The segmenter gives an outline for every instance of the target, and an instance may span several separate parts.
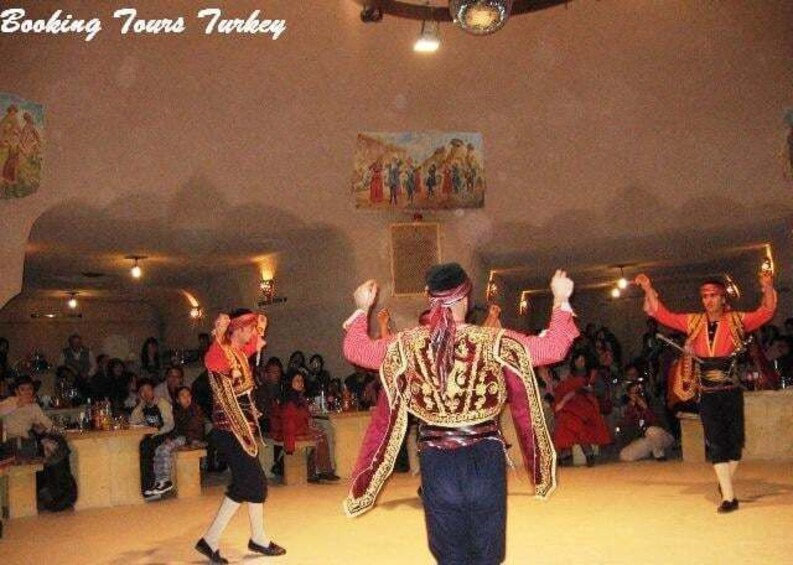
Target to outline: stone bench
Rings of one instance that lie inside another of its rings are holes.
[[[31,461],[13,464],[4,468],[4,473],[7,483],[7,498],[9,518],[18,518],[38,515],[37,504],[36,472],[43,470],[43,463]]]
[[[697,414],[681,412],[677,414],[681,428],[681,438],[682,458],[684,462],[693,462],[698,463],[705,462],[706,458],[705,453],[705,443],[704,432],[699,415]]]
[[[316,446],[317,441],[310,439],[298,439],[295,443],[295,449],[294,453],[290,455],[283,451],[283,471],[282,480],[284,485],[292,485],[307,484],[307,477],[308,450]],[[271,446],[279,446],[283,448],[283,442],[276,440],[269,436],[265,436],[265,440],[268,446],[259,451],[270,451]],[[271,462],[270,465],[264,468],[266,472],[272,464]],[[271,454],[268,460],[272,461],[273,457]],[[262,458],[260,454],[260,462]]]
[[[194,498],[201,496],[201,473],[200,462],[202,458],[206,457],[207,453],[206,448],[182,447],[173,452],[173,470],[172,475],[174,484],[176,488],[176,494],[177,498]]]

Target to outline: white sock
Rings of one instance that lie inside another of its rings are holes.
[[[251,539],[254,543],[265,547],[269,546],[271,540],[265,535],[263,519],[263,503],[252,503],[248,502],[248,507],[250,523]]]
[[[739,461],[735,461],[731,460],[730,462],[729,460],[729,464],[731,479],[734,479],[736,472],[738,467]]]
[[[718,463],[713,465],[715,471],[721,488],[723,500],[730,501],[735,498],[731,477],[730,466],[728,463]]]
[[[213,551],[218,549],[220,538],[229,521],[239,508],[240,504],[227,497],[225,497],[218,511],[214,520],[204,535],[204,539]]]

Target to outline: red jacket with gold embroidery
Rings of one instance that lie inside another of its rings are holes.
[[[428,327],[417,327],[386,339],[370,340],[366,315],[361,311],[349,324],[344,342],[344,355],[351,363],[369,369],[380,369],[383,390],[371,418],[353,475],[350,493],[344,503],[344,511],[352,517],[372,508],[379,491],[390,474],[407,427],[407,412],[432,425],[448,427],[468,426],[497,419],[508,397],[520,445],[538,496],[547,497],[555,487],[555,451],[543,417],[541,396],[532,367],[558,362],[564,358],[572,342],[579,334],[571,312],[555,309],[547,332],[542,336],[526,336],[507,330],[474,326],[458,326],[455,342],[455,364],[448,378],[445,391],[440,389],[431,358]]]

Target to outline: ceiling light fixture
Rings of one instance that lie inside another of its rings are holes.
[[[621,294],[621,290],[617,287],[613,287],[610,293],[610,294],[612,298],[616,299],[620,298]]]
[[[439,23],[437,21],[429,20],[422,20],[421,29],[419,37],[415,43],[413,48],[415,52],[424,53],[433,53],[437,51],[440,45]]]
[[[70,297],[67,302],[68,307],[71,309],[76,309],[78,306],[78,302],[76,298],[76,297],[79,293],[76,291],[71,291],[67,293]]]
[[[136,279],[140,279],[143,274],[142,268],[140,267],[139,262],[147,258],[147,256],[134,255],[130,255],[125,257],[125,258],[133,261],[133,265],[130,271],[131,276]]]
[[[627,279],[625,278],[624,273],[624,265],[619,265],[620,271],[620,278],[617,282],[617,287],[621,290],[623,290],[627,288],[629,283]]]
[[[505,24],[511,13],[513,0],[450,0],[449,5],[450,14],[455,24],[468,33],[475,35],[488,35],[500,30]]]

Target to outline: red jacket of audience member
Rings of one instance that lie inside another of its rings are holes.
[[[294,453],[296,441],[302,437],[309,435],[311,419],[311,414],[304,399],[289,399],[279,405],[274,403],[271,415],[271,431],[270,433],[274,440],[283,442],[285,451],[289,454]]]

